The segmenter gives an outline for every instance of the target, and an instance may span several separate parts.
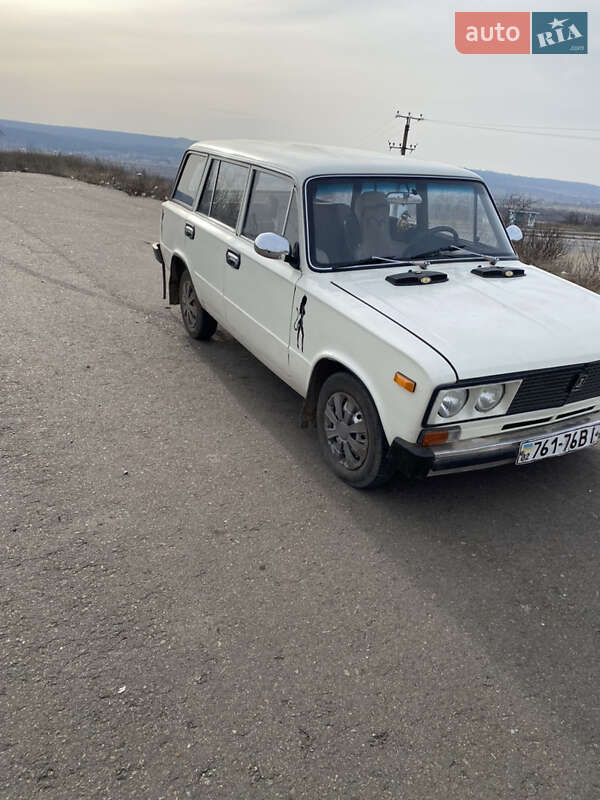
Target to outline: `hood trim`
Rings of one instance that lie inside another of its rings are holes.
[[[435,352],[449,365],[453,372],[457,381],[459,381],[458,373],[452,362],[439,350],[429,342],[417,334],[412,330],[399,322],[373,305],[331,280],[331,284],[342,291],[365,305],[392,322],[399,327],[406,331],[426,345]]]

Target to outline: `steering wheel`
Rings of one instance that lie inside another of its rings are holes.
[[[457,245],[460,238],[457,231],[453,227],[446,225],[439,225],[441,226],[436,226],[420,233],[411,240],[411,249],[416,249],[415,245],[421,241],[429,239],[437,234],[447,232],[452,235],[452,239],[451,244]],[[445,241],[447,237],[443,237]]]

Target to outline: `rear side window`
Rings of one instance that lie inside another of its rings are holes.
[[[205,155],[195,154],[192,153],[188,155],[178,181],[173,195],[173,199],[190,206],[192,205],[201,181],[207,158]]]
[[[293,184],[291,180],[285,177],[257,171],[254,178],[242,234],[253,240],[262,232],[273,232],[282,235]]]
[[[215,219],[230,227],[235,229],[246,186],[249,169],[244,166],[223,161],[220,163],[209,215]]]

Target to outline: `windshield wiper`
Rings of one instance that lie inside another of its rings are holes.
[[[366,266],[375,264],[384,266],[388,265],[393,266],[410,266],[414,264],[414,260],[400,259],[395,259],[390,257],[380,256],[373,256],[361,259],[354,261],[349,264],[334,267],[334,269],[349,269],[356,266]]]
[[[418,260],[425,259],[437,256],[450,251],[455,246],[445,246],[447,247],[440,248],[422,253],[419,253],[412,257],[413,261]]]
[[[412,259],[399,259],[388,256],[372,256],[367,259],[363,259],[365,263],[386,263],[392,265],[408,265],[412,264]]]
[[[494,256],[473,251],[472,251],[467,248],[453,245],[450,247],[454,250],[459,250],[468,254],[482,259],[487,261],[493,266],[495,266],[500,256]]]
[[[473,251],[461,246],[453,245],[449,245],[444,247],[424,253],[417,254],[416,258],[430,258],[448,253],[460,251],[476,258],[484,260],[494,266],[500,258],[506,258],[511,256],[494,256]]]
[[[365,263],[381,263],[382,265],[407,266],[415,267],[416,266],[425,271],[430,264],[427,260],[420,257],[414,258],[412,257],[407,259],[399,260],[393,259],[389,257],[377,256],[373,256],[369,259],[365,259]]]

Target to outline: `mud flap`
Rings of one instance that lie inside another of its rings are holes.
[[[162,269],[163,299],[166,299],[166,269],[159,242],[155,242],[152,246],[155,258],[161,265]]]

